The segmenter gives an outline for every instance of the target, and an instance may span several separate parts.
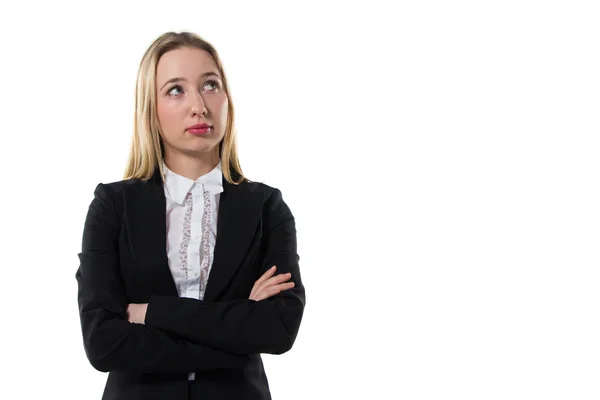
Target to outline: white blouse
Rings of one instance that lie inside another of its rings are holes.
[[[211,268],[216,240],[218,211],[220,195],[223,191],[221,161],[213,170],[194,181],[173,172],[164,165],[165,177],[166,215],[167,241],[166,245],[169,267],[180,297],[203,299]],[[190,379],[194,379],[194,374],[190,373]]]

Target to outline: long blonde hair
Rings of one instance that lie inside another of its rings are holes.
[[[234,109],[223,65],[215,48],[208,42],[196,34],[189,32],[166,32],[158,37],[146,51],[140,63],[137,76],[136,87],[134,122],[134,126],[130,153],[124,175],[124,179],[135,179],[149,180],[158,168],[164,181],[163,163],[164,149],[161,137],[159,133],[159,124],[156,107],[157,102],[156,87],[156,71],[159,60],[166,52],[184,47],[195,48],[206,51],[213,57],[222,78],[223,88],[228,97],[228,114],[224,137],[219,146],[223,175],[229,183],[238,184],[246,179],[242,172],[238,156],[236,135],[234,125]]]

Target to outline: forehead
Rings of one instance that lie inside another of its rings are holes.
[[[179,48],[165,53],[160,59],[157,66],[156,76],[158,84],[174,77],[183,77],[190,80],[194,80],[201,75],[207,72],[219,72],[216,63],[210,54],[203,50],[192,48]]]

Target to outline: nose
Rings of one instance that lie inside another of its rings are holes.
[[[200,93],[195,92],[192,96],[191,95],[190,102],[191,110],[192,114],[198,114],[203,115],[207,113],[206,105],[202,96]]]

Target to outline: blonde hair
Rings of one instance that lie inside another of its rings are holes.
[[[226,77],[222,63],[216,49],[208,42],[196,34],[189,32],[166,32],[158,37],[146,51],[139,65],[135,90],[135,108],[133,133],[130,153],[124,175],[124,179],[141,179],[145,181],[150,179],[158,168],[164,182],[163,158],[164,154],[164,147],[159,131],[159,124],[156,107],[157,103],[156,84],[156,71],[159,60],[166,52],[184,47],[200,49],[209,53],[214,60],[222,78],[223,88],[228,97],[228,114],[224,137],[219,145],[223,176],[229,183],[238,184],[246,179],[242,172],[238,156],[236,135],[234,125],[234,109]]]

